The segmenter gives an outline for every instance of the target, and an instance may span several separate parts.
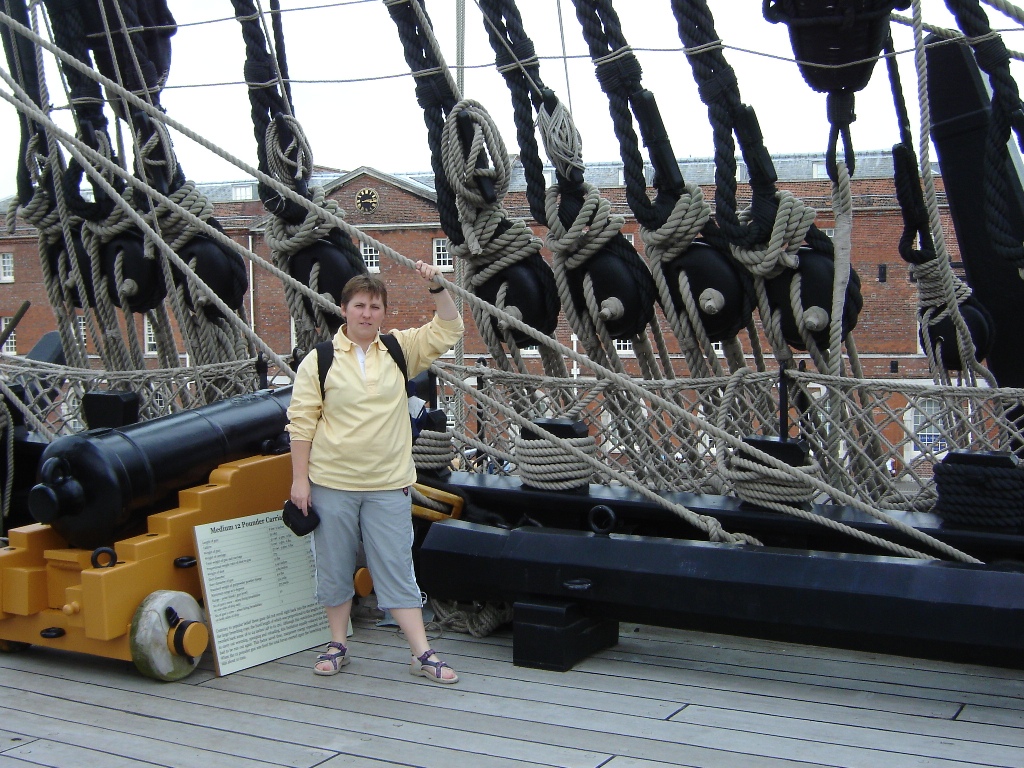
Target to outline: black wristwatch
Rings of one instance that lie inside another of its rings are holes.
[[[443,292],[446,290],[444,286],[439,286],[435,288],[428,288],[428,292],[432,294],[438,294]]]

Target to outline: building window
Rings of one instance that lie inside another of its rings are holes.
[[[629,354],[633,353],[633,342],[629,339],[614,339],[614,347],[616,352]]]
[[[87,319],[84,314],[76,316],[76,334],[79,345],[85,346],[87,335]]]
[[[835,227],[829,227],[827,228],[818,228],[821,232],[831,239],[833,239],[835,235]]]
[[[145,354],[150,355],[156,354],[158,351],[156,335],[155,329],[150,321],[148,317],[144,320],[144,342]]]
[[[627,233],[623,232],[622,234],[627,241],[631,245],[635,244],[634,233]]]
[[[16,336],[16,330],[12,330],[11,334],[6,340],[2,348],[2,353],[10,355],[17,355]],[[13,317],[3,317],[0,323],[0,331],[5,331],[13,320]]]
[[[254,185],[250,183],[251,184],[239,184],[233,185],[231,194],[232,194],[232,201],[242,201],[254,199]]]
[[[813,161],[811,168],[811,179],[828,179],[828,174],[825,161]]]
[[[379,250],[375,247],[369,245],[365,243],[360,243],[361,256],[368,270],[373,273],[378,273],[380,270]]]
[[[14,258],[13,253],[2,253],[0,256],[0,283],[9,283],[14,282]]]
[[[453,258],[448,248],[448,242],[447,238],[433,238],[433,263],[444,271],[451,271],[455,268]]]
[[[916,407],[913,412],[913,426],[915,437],[915,448],[920,451],[942,452],[947,449],[946,441],[940,430],[940,426],[942,419],[940,401],[930,398],[923,398],[917,402]]]

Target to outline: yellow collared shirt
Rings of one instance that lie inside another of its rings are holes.
[[[366,351],[364,378],[353,342],[345,335],[346,326],[342,326],[333,338],[334,356],[321,399],[316,351],[307,354],[297,371],[288,413],[290,422],[287,427],[292,439],[312,442],[308,476],[314,484],[340,490],[393,490],[415,483],[416,474],[412,456],[412,438],[406,393],[401,371],[378,337]],[[442,320],[436,316],[420,328],[392,331],[405,354],[410,378],[427,369],[431,363],[455,344],[465,331],[462,319]]]

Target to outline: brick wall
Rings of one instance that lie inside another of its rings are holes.
[[[918,350],[916,327],[917,289],[896,248],[903,225],[890,179],[865,179],[853,181],[854,206],[853,263],[861,278],[864,306],[855,335],[865,372],[872,377],[914,377],[928,374]],[[328,192],[345,209],[347,222],[410,259],[433,260],[433,239],[443,237],[436,205],[427,193],[390,177],[367,173],[356,174]],[[56,326],[44,291],[34,231],[23,225],[14,236],[0,234],[0,252],[13,252],[15,263],[15,282],[0,285],[0,316],[12,316],[24,298],[33,304],[17,331],[18,353],[26,353],[42,334]],[[257,266],[252,271],[254,280],[245,301],[245,313],[258,335],[282,356],[290,353],[290,324],[283,288],[276,277]],[[380,273],[389,286],[389,328],[415,325],[427,321],[434,305],[423,284],[409,269],[380,253]],[[266,215],[259,201],[217,203],[216,214],[230,237],[269,262],[271,255],[263,236],[261,222]],[[830,189],[828,181],[803,181],[778,184],[819,209],[818,226],[834,227],[829,201]],[[604,191],[616,211],[628,217],[623,232],[632,233],[639,253],[644,253],[638,226],[625,205],[624,188],[611,188]],[[466,357],[471,360],[486,352],[467,309]],[[511,216],[530,216],[524,192],[509,193],[504,203]],[[372,212],[361,211],[355,204],[356,193],[367,188],[377,191],[378,205]],[[943,220],[953,262],[960,260],[947,210],[943,207]],[[569,330],[562,318],[555,338],[571,347]],[[741,206],[750,189],[742,184],[738,191]],[[713,202],[715,189],[707,187],[704,195]],[[543,234],[543,228],[528,220],[536,233]],[[879,266],[885,266],[884,281],[880,279]],[[679,349],[668,334],[673,350]]]

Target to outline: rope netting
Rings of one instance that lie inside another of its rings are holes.
[[[212,402],[254,392],[273,382],[289,382],[283,372],[271,367],[268,374],[260,374],[256,359],[234,360],[185,368],[180,367],[127,371],[98,370],[45,363],[14,356],[0,355],[0,392],[6,399],[10,410],[18,412],[18,420],[46,439],[74,433],[88,428],[81,400],[88,392],[131,392],[139,395],[139,419],[146,421],[193,408],[197,402]]]
[[[735,495],[735,481],[720,458],[726,455],[720,442],[699,424],[715,425],[738,440],[755,434],[778,437],[779,405],[778,375],[751,371],[730,377],[632,381],[647,394],[638,396],[639,419],[633,418],[634,409],[620,409],[618,402],[635,390],[605,379],[512,375],[492,368],[455,366],[445,363],[434,366],[445,400],[465,399],[466,424],[453,426],[450,435],[456,446],[454,465],[464,471],[481,474],[518,475],[523,415],[507,405],[524,389],[533,393],[533,410],[525,418],[582,420],[594,442],[594,461],[623,476],[617,479],[593,466],[591,482],[613,485],[632,479],[657,490]],[[822,466],[826,476],[846,475],[849,481],[832,497],[826,488],[813,491],[811,501],[826,503],[845,493],[864,503],[890,510],[931,511],[935,501],[934,467],[951,451],[1007,451],[1024,440],[1024,426],[1006,416],[1020,401],[1024,391],[1018,389],[950,386],[838,377],[808,371],[788,370],[790,439],[807,441],[812,459]],[[667,416],[659,402],[663,397],[679,404],[693,417],[693,423]]]

